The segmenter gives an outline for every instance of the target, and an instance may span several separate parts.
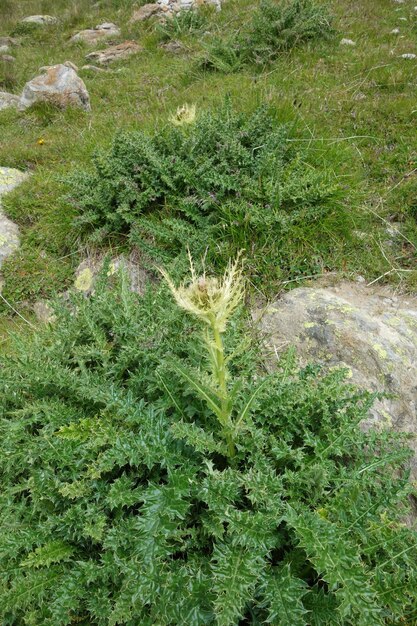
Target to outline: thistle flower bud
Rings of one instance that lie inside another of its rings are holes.
[[[175,114],[171,115],[169,119],[171,123],[176,126],[180,126],[194,123],[196,116],[196,106],[185,103],[185,104],[177,108]]]
[[[222,278],[208,277],[205,273],[201,276],[197,277],[191,256],[190,257],[191,283],[183,283],[176,287],[170,277],[164,270],[160,270],[166,281],[178,305],[185,310],[194,315],[210,326],[214,327],[222,334],[225,330],[227,322],[236,308],[242,300],[244,295],[244,282],[239,254],[234,262],[230,262]]]

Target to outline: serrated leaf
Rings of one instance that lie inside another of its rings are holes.
[[[69,560],[74,553],[74,548],[67,543],[59,540],[52,541],[38,548],[27,556],[25,560],[20,564],[24,567],[34,568],[41,567],[48,567],[52,564]]]
[[[214,606],[218,626],[235,626],[243,616],[246,604],[251,602],[255,588],[263,573],[265,566],[263,555],[255,550],[226,544],[218,544],[214,549],[211,565],[213,577],[213,590],[216,595]]]
[[[303,599],[307,592],[307,586],[305,582],[298,578],[292,576],[290,565],[288,564],[283,567],[272,569],[265,577],[262,606],[266,607],[268,613],[267,622],[276,626],[307,626],[308,622],[307,617],[307,611],[303,604]]]

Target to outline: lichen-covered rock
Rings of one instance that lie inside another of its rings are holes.
[[[111,277],[119,271],[125,271],[129,281],[131,291],[139,294],[143,293],[146,284],[149,280],[149,275],[141,266],[137,252],[134,249],[129,256],[120,255],[112,259],[108,262],[107,276]],[[97,279],[104,266],[105,258],[103,255],[96,255],[88,258],[81,262],[76,271],[75,275],[74,288],[87,296],[93,293]]]
[[[157,0],[157,2],[145,4],[134,12],[130,20],[132,23],[146,20],[152,17],[157,16],[172,15],[181,11],[195,9],[203,5],[214,6],[217,11],[221,11],[222,0]]]
[[[19,103],[19,109],[24,110],[38,102],[46,102],[62,108],[70,106],[78,107],[87,111],[91,111],[89,96],[88,92],[84,83],[79,77],[73,67],[66,64],[60,64],[43,68],[43,73],[27,83],[24,88]]]
[[[0,267],[5,259],[17,249],[19,245],[19,234],[17,225],[5,216],[1,210],[1,205],[2,197],[13,189],[22,182],[28,175],[14,168],[0,167]]]
[[[0,111],[7,108],[17,108],[20,100],[19,96],[14,95],[7,92],[1,92],[0,90]]]
[[[104,50],[96,51],[86,55],[86,59],[97,63],[101,65],[106,65],[113,62],[125,59],[132,55],[142,51],[142,47],[134,41],[127,41],[114,46],[111,46]]]
[[[33,15],[22,19],[21,22],[23,23],[41,25],[49,25],[56,24],[59,22],[58,18],[53,16],[47,15]]]
[[[71,41],[74,42],[82,42],[88,45],[95,45],[104,39],[112,36],[117,37],[120,35],[120,29],[113,23],[104,23],[96,26],[92,29],[83,30],[79,32],[72,36]]]
[[[391,426],[395,429],[417,434],[417,298],[398,296],[383,288],[368,288],[365,284],[343,283],[336,287],[298,288],[288,293],[265,309],[255,311],[254,316],[259,322],[271,354],[278,353],[290,345],[295,345],[303,363],[314,361],[330,368],[342,366],[347,369],[352,382],[369,390],[389,393],[393,396],[376,401],[366,425]],[[413,465],[414,473],[417,477],[417,439],[411,443],[416,453]],[[275,364],[272,358],[269,365]]]
[[[148,3],[138,8],[140,9],[135,10],[131,18],[131,23],[139,22],[144,21],[157,14],[161,11],[161,6],[157,3]]]

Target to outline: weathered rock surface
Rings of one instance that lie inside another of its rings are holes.
[[[158,14],[161,10],[160,4],[155,3],[147,3],[135,11],[132,16],[130,22],[133,23],[147,20],[151,17]]]
[[[110,70],[100,67],[93,65],[88,64],[81,67],[81,70],[93,72],[98,73],[107,73],[112,70]]]
[[[21,19],[22,23],[25,23],[41,25],[47,25],[56,24],[59,22],[58,18],[53,16],[47,15],[34,15]]]
[[[0,267],[5,259],[17,249],[19,245],[19,234],[17,225],[5,216],[1,209],[1,205],[2,197],[13,189],[22,182],[27,176],[27,174],[12,168],[0,167]]]
[[[75,34],[71,39],[72,42],[83,42],[89,45],[95,45],[104,39],[112,36],[116,37],[120,35],[120,29],[113,23],[104,23],[96,26],[92,29],[83,30]]]
[[[43,323],[53,323],[56,318],[53,309],[50,304],[46,301],[37,301],[33,306],[33,310],[37,319]]]
[[[5,109],[8,108],[17,108],[20,99],[19,96],[14,95],[7,92],[0,92],[0,111]]]
[[[78,76],[73,67],[63,64],[46,67],[43,73],[27,83],[24,88],[19,103],[19,109],[24,110],[38,102],[46,102],[62,108],[69,106],[79,107],[87,111],[91,111],[89,96],[88,92],[84,83]]]
[[[19,40],[8,36],[4,36],[0,37],[0,47],[3,46],[9,46],[7,47],[15,46],[19,44]]]
[[[17,60],[12,55],[6,54],[0,54],[0,61],[4,62],[5,63],[13,63]]]
[[[207,5],[214,6],[218,11],[221,10],[221,6],[222,0],[157,0],[157,2],[146,4],[134,11],[131,20],[132,23],[146,20],[154,16],[162,16],[165,14],[172,14],[177,13],[183,10],[191,10],[203,5]]]
[[[185,46],[180,42],[175,40],[173,40],[168,42],[160,44],[160,46],[159,47],[169,53],[174,54],[179,54],[184,51]]]
[[[0,45],[0,54],[6,54],[10,52],[10,46],[6,45]]]
[[[145,270],[141,267],[139,258],[137,253],[134,249],[129,256],[120,255],[110,260],[107,275],[111,276],[115,274],[119,271],[125,271],[128,277],[131,291],[139,294],[143,293],[146,284],[149,280],[149,276]],[[80,263],[75,274],[74,288],[78,291],[83,293],[87,296],[93,293],[98,276],[103,269],[106,257],[98,255],[88,258]]]
[[[344,283],[334,287],[297,288],[285,295],[262,311],[254,311],[254,317],[258,319],[268,347],[274,354],[291,345],[295,345],[302,362],[319,361],[327,367],[341,366],[347,368],[352,382],[368,390],[391,393],[393,397],[377,400],[366,425],[391,426],[395,429],[417,434],[417,298],[395,296],[389,289],[369,287],[363,284]],[[414,476],[417,476],[417,437],[411,444],[416,453],[413,465]]]
[[[107,49],[89,53],[86,57],[87,60],[95,62],[101,65],[106,65],[113,62],[125,59],[132,55],[142,51],[142,47],[134,41],[127,41],[118,45],[108,47]]]

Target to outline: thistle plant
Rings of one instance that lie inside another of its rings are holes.
[[[242,270],[241,254],[238,255],[234,262],[230,261],[222,278],[207,276],[205,270],[201,276],[197,275],[191,255],[189,254],[191,281],[176,287],[168,274],[161,270],[178,305],[184,310],[198,318],[204,326],[203,344],[207,354],[211,378],[209,384],[205,384],[203,375],[196,377],[183,366],[176,364],[177,371],[187,380],[216,416],[222,430],[222,436],[227,445],[227,454],[232,459],[235,455],[235,440],[238,430],[254,399],[254,394],[243,412],[238,417],[234,417],[234,401],[239,386],[238,382],[231,384],[223,338],[228,322],[244,296],[244,280]]]
[[[191,124],[195,122],[196,118],[196,106],[185,103],[185,104],[177,108],[175,114],[171,115],[169,119],[172,124],[176,126],[181,126]]]
[[[11,349],[0,357],[0,571],[0,625],[5,626],[65,626],[84,623],[93,626],[260,626],[388,626],[414,624],[417,604],[417,534],[404,523],[412,490],[406,471],[410,456],[402,439],[388,430],[364,432],[358,425],[367,415],[373,395],[354,389],[336,369],[327,374],[311,364],[300,371],[292,354],[283,357],[276,372],[257,381],[252,374],[262,365],[252,349],[239,361],[239,387],[229,351],[224,355],[223,341],[246,341],[243,325],[229,323],[245,293],[240,260],[230,263],[223,277],[198,276],[193,267],[189,284],[175,287],[167,276],[177,303],[202,323],[212,372],[200,366],[199,343],[187,315],[180,316],[168,290],[151,284],[140,298],[117,271],[106,286],[105,269],[90,299],[74,292],[69,303],[56,303],[57,323],[43,326],[29,339],[11,335]],[[187,366],[179,366],[225,427],[219,427],[197,395],[173,394],[161,375],[187,353]],[[266,382],[269,393],[258,393]],[[257,396],[256,406],[246,399]]]

